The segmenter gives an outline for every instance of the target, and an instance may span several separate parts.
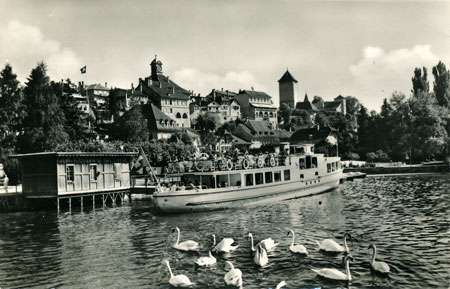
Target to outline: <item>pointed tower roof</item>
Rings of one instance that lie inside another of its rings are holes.
[[[293,82],[297,83],[298,81],[292,76],[288,70],[287,70],[283,76],[277,81],[280,82]]]
[[[308,98],[308,96],[306,92],[305,95],[304,102],[310,102]]]

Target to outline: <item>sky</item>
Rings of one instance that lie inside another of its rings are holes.
[[[415,67],[427,67],[431,85],[433,80],[431,69],[441,60],[450,68],[450,1],[410,1],[406,0],[386,1],[332,1],[268,0],[168,0],[164,1],[144,0],[111,1],[107,0],[0,0],[0,68],[9,63],[23,84],[32,70],[40,60],[48,65],[48,75],[54,80],[70,78],[73,82],[100,83],[113,87],[128,88],[150,74],[150,62],[156,57],[163,62],[163,73],[184,88],[206,96],[213,88],[234,91],[253,88],[258,91],[264,91],[273,97],[274,103],[278,105],[278,81],[287,69],[298,81],[299,102],[307,92],[310,99],[317,95],[328,101],[339,95],[357,97],[368,109],[379,111],[384,98],[389,98],[395,90],[410,96],[411,79]],[[82,75],[79,68],[87,65],[87,73]]]

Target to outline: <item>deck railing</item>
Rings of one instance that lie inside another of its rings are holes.
[[[206,160],[182,161],[169,163],[165,168],[165,172],[171,174],[175,173],[198,172],[232,171],[246,169],[270,167],[285,166],[291,164],[291,156],[282,156],[272,155],[268,155],[252,156],[253,155],[241,156],[236,159],[228,158],[224,157],[213,160],[210,159]]]

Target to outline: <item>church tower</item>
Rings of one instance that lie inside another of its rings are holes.
[[[159,59],[158,61],[156,56],[155,54],[155,59],[151,62],[150,67],[151,65],[151,77],[153,81],[158,81],[158,74],[163,74],[162,67],[162,63]]]
[[[281,104],[284,103],[288,104],[291,108],[295,108],[295,104],[297,99],[298,99],[298,84],[297,86],[298,81],[290,74],[288,70],[287,70],[285,74],[278,80],[279,84],[279,105],[281,108]]]

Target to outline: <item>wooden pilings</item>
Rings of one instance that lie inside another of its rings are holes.
[[[116,191],[112,192],[102,192],[89,194],[77,195],[58,196],[56,199],[57,211],[60,212],[63,206],[62,206],[61,202],[68,204],[69,211],[72,211],[72,200],[74,207],[79,207],[83,211],[85,206],[84,202],[86,198],[92,200],[92,209],[95,210],[97,204],[96,199],[97,196],[101,196],[101,201],[102,207],[106,207],[108,204],[112,204],[112,206],[116,206],[117,203],[122,203],[127,200],[125,197],[127,196],[129,202],[131,199],[131,193],[128,191]],[[79,204],[79,206],[76,205]]]

